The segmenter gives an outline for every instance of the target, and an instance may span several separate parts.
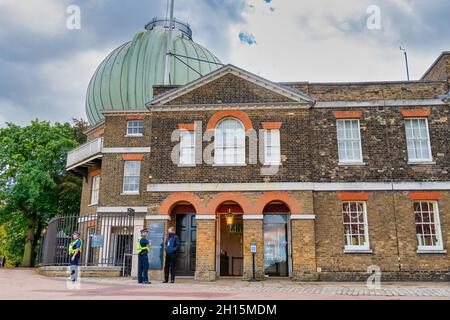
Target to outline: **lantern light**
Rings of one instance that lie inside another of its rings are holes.
[[[228,226],[229,226],[233,225],[234,221],[234,216],[231,211],[231,210],[230,208],[228,212],[225,216],[226,222]]]

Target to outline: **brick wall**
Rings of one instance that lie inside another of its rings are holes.
[[[205,281],[212,281],[216,279],[215,264],[215,247],[216,243],[215,239],[216,221],[214,220],[197,220],[197,240],[196,244],[197,246],[195,279]]]
[[[293,100],[279,94],[273,92],[253,83],[231,74],[227,74],[218,79],[206,84],[199,88],[193,90],[169,102],[170,105],[208,104],[233,103],[271,102],[293,102]]]
[[[304,91],[310,95],[315,99],[319,101],[362,101],[367,100],[420,99],[425,99],[434,98],[448,92],[448,87],[447,82],[440,79],[436,81],[421,81],[399,82],[383,82],[361,83],[309,83],[306,85],[303,83],[289,83],[290,86]]]
[[[448,179],[450,168],[450,145],[447,140],[450,135],[450,107],[438,107],[418,108],[432,110],[428,120],[432,154],[435,164],[427,165],[412,165],[408,163],[406,136],[403,117],[399,110],[415,108],[403,108],[395,107],[358,109],[363,112],[360,120],[363,161],[366,165],[360,166],[346,166],[338,165],[339,159],[338,154],[336,120],[330,108],[317,109],[313,110],[313,118],[311,122],[313,141],[315,141],[312,158],[312,171],[316,173],[313,179],[320,182],[341,181],[390,181],[391,177],[395,181],[439,181]],[[340,111],[356,110],[354,108],[339,108]]]
[[[263,223],[263,219],[254,220],[250,220],[244,219],[243,234],[243,244],[244,248],[243,252],[244,254],[243,279],[251,279],[253,274],[253,261],[252,254],[250,251],[250,245],[255,243],[257,247],[257,251],[255,255],[255,277],[258,279],[264,279],[264,244]]]
[[[352,271],[365,272],[368,266],[375,265],[379,266],[383,272],[412,271],[420,272],[449,271],[450,259],[448,254],[418,254],[413,206],[413,202],[408,198],[408,192],[370,192],[367,204],[367,215],[369,231],[369,242],[373,252],[357,254],[353,253],[344,253],[344,230],[342,218],[342,203],[336,192],[319,192],[314,194],[314,202],[316,217],[315,230],[317,267],[321,268],[323,272],[347,272]],[[441,225],[444,248],[448,249],[450,245],[450,209],[449,204],[450,192],[442,192],[442,197],[439,203]],[[400,257],[401,270],[398,263],[398,249]]]

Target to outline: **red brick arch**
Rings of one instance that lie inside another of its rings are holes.
[[[245,112],[237,110],[222,110],[224,111],[219,111],[214,114],[210,119],[207,125],[207,130],[214,130],[219,121],[225,118],[230,117],[235,118],[241,121],[246,131],[252,129],[253,129],[252,123],[249,117]]]
[[[201,199],[193,193],[185,192],[177,192],[171,194],[163,201],[158,210],[158,214],[165,215],[170,214],[173,207],[177,204],[181,202],[186,202],[192,205],[195,209],[197,214],[201,214],[205,212],[204,206]]]
[[[274,201],[280,201],[284,203],[289,209],[292,214],[298,214],[302,213],[302,209],[298,200],[291,196],[286,192],[266,192],[258,199],[255,205],[255,209],[254,210],[256,214],[262,214],[267,204]]]
[[[206,207],[206,212],[209,214],[216,214],[218,207],[223,203],[227,201],[232,201],[240,205],[245,215],[246,214],[253,214],[254,212],[252,202],[243,194],[239,192],[222,192],[213,197],[209,202]]]

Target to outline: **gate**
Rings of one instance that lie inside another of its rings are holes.
[[[90,266],[107,267],[109,266],[120,267],[124,270],[120,273],[126,276],[131,274],[131,269],[133,244],[134,216],[132,213],[96,213],[98,214],[83,216],[58,216],[52,219],[49,223],[45,233],[41,251],[40,264],[43,266],[64,266],[69,265],[68,247],[71,241],[73,231],[79,231],[82,242],[82,249],[80,262],[80,266]]]

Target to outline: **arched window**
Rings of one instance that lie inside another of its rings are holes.
[[[243,124],[239,121],[233,118],[226,118],[218,123],[215,130],[215,164],[226,165],[241,165],[245,164],[245,130]]]

